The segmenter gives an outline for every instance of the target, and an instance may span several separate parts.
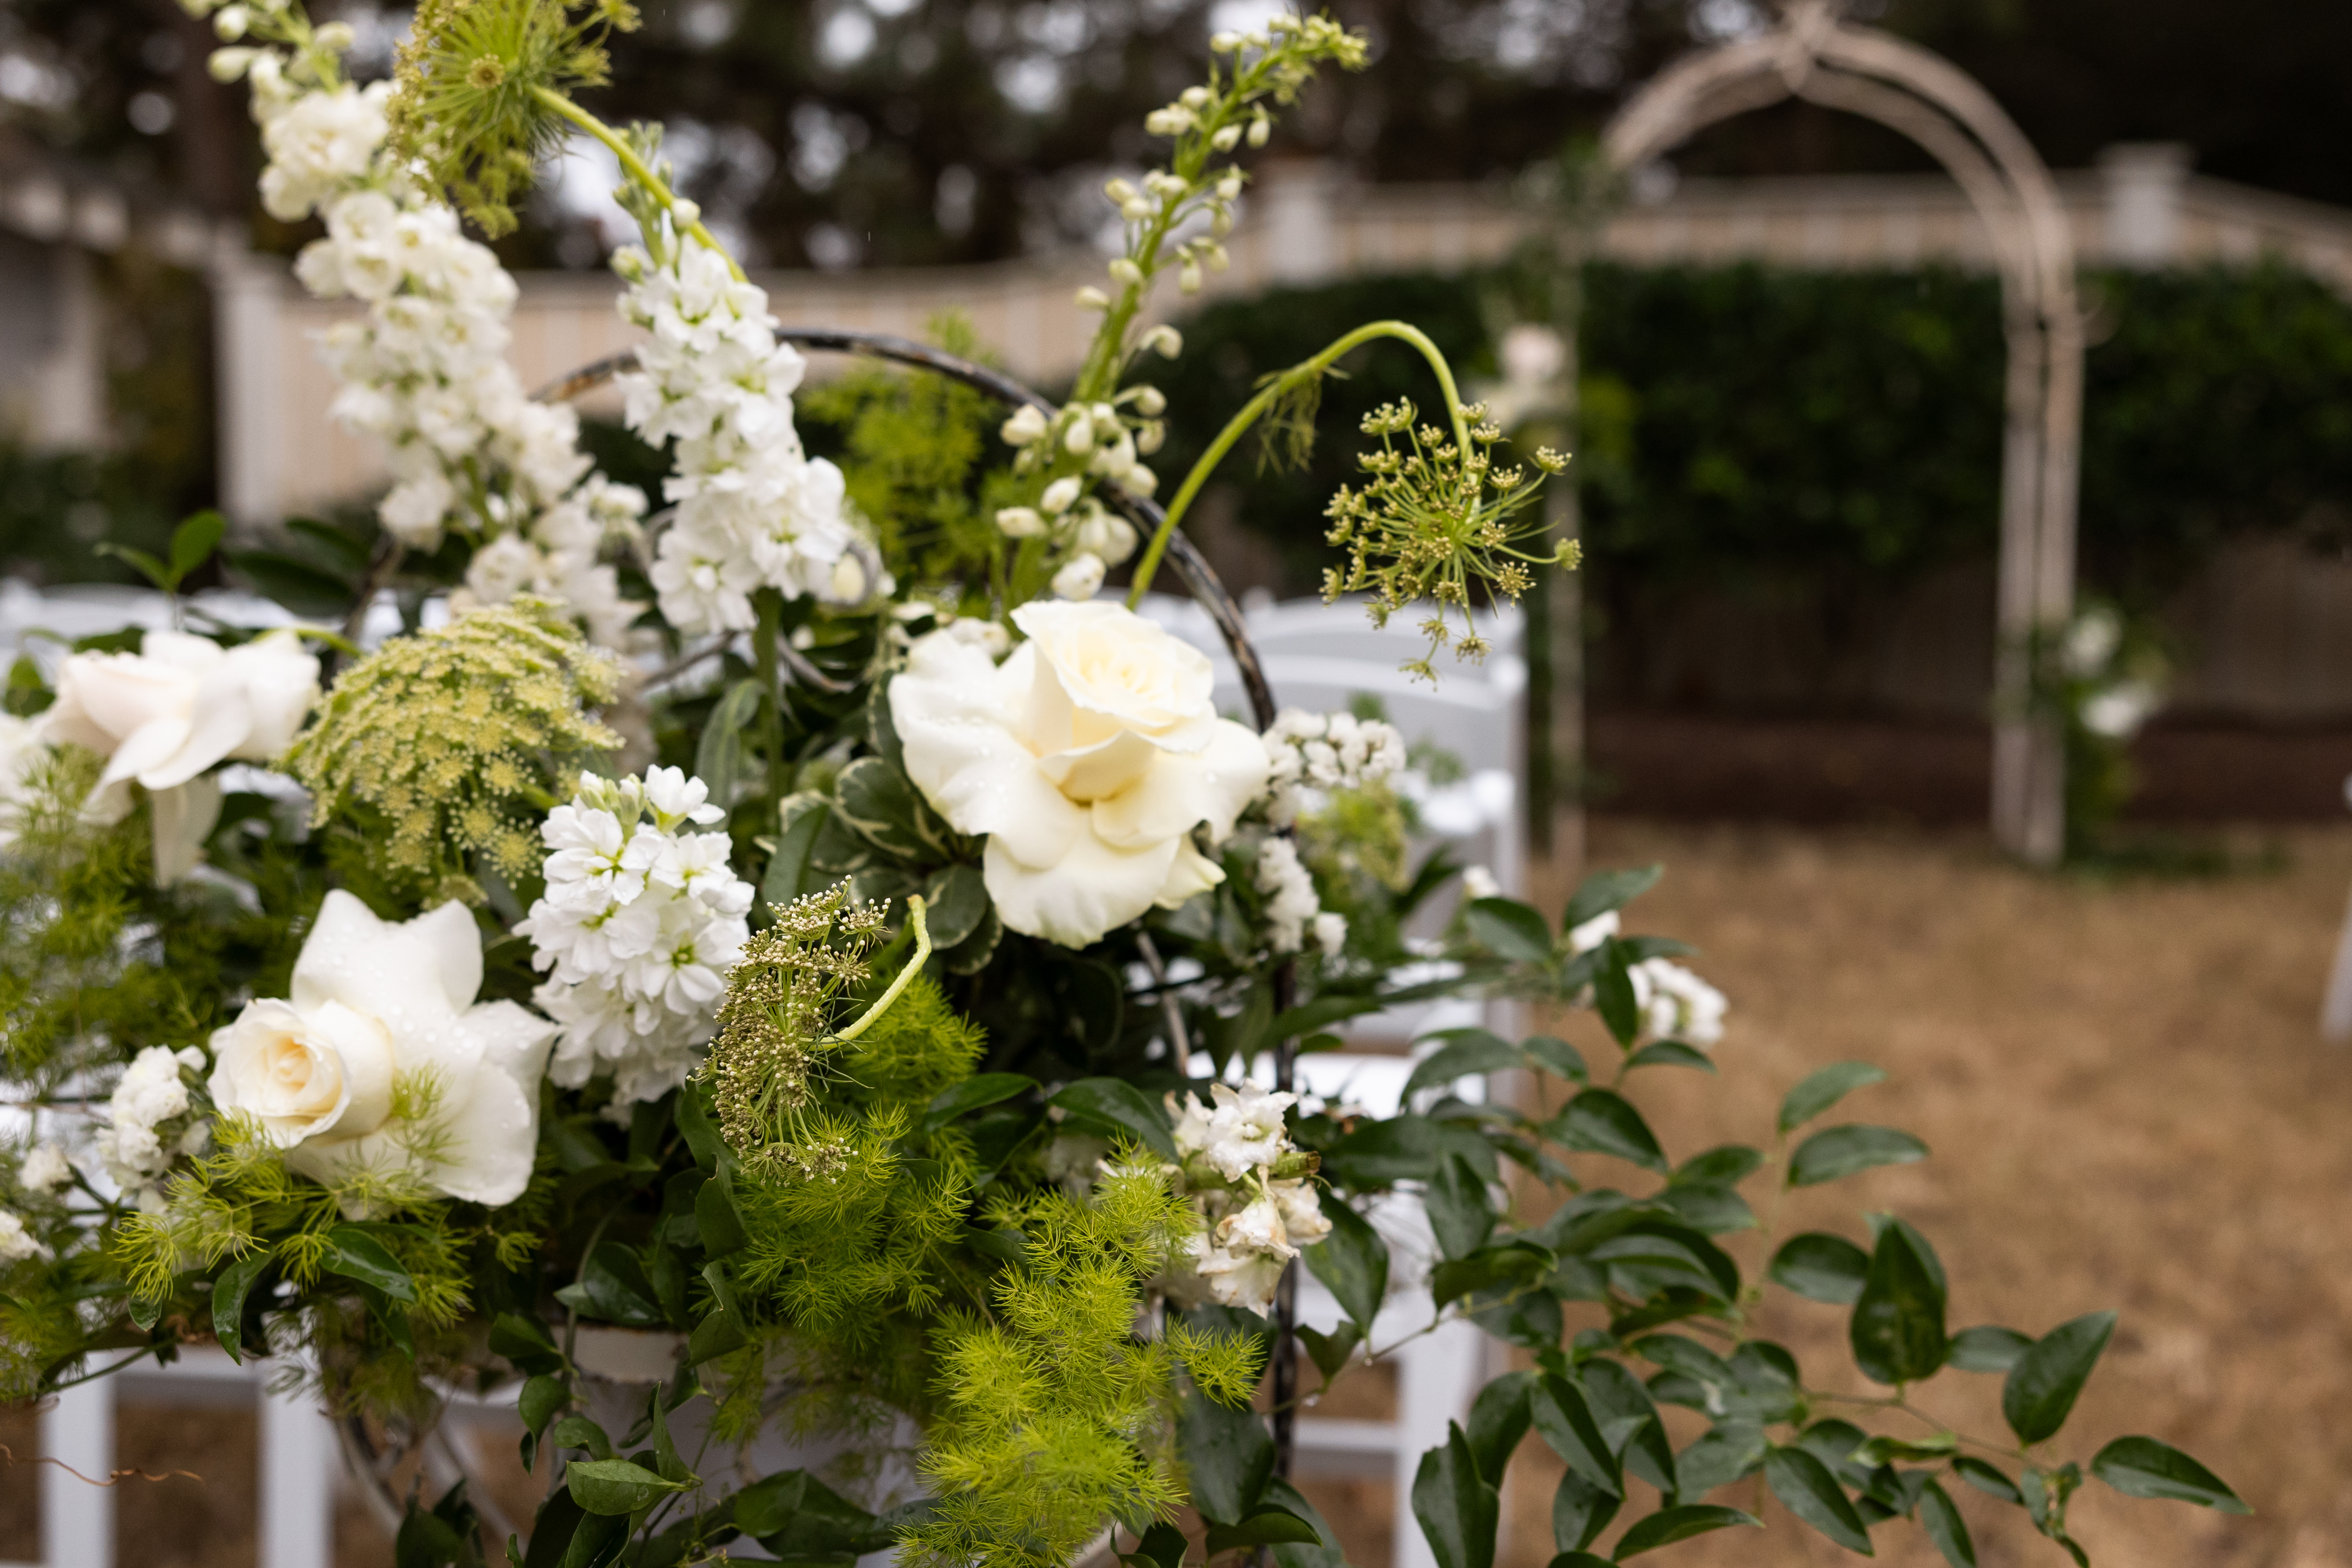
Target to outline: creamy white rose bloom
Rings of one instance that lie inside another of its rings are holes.
[[[224,760],[267,761],[289,746],[319,695],[318,664],[292,629],[280,629],[228,650],[204,637],[163,629],[146,632],[139,653],[79,653],[66,659],[58,674],[56,701],[41,720],[43,739],[85,746],[109,760],[84,809],[95,821],[117,822],[131,810],[132,782],[146,788],[155,798],[156,873],[167,883],[194,865],[196,849],[218,815],[218,788],[197,777]]]
[[[555,1027],[510,1001],[475,1003],[483,975],[480,939],[472,914],[454,901],[406,923],[382,921],[349,892],[330,892],[296,964],[289,999],[257,1001],[212,1038],[215,1064],[208,1087],[219,1110],[255,1117],[298,1172],[321,1179],[362,1168],[408,1169],[447,1196],[493,1206],[512,1202],[528,1184],[534,1158],[539,1084]],[[393,1117],[395,1082],[404,1074],[434,1085],[432,1136]]]
[[[1012,617],[1028,639],[999,666],[980,648],[948,631],[918,639],[888,693],[910,779],[959,832],[986,835],[985,885],[1007,927],[1072,947],[1085,946],[1155,906],[1171,909],[1223,880],[1222,870],[1193,845],[1192,830],[1204,827],[1213,843],[1229,835],[1240,812],[1263,791],[1270,759],[1256,734],[1215,714],[1209,658],[1115,602],[1024,604]]]

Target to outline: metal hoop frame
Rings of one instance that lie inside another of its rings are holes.
[[[2002,285],[2008,350],[1994,701],[1995,737],[1991,824],[2000,843],[2032,864],[2053,864],[2063,852],[2063,744],[2055,722],[2032,709],[2033,644],[2068,621],[2074,602],[2084,328],[2076,296],[2074,238],[2047,166],[2011,119],[1979,84],[1942,57],[1885,32],[1846,25],[1834,0],[1791,0],[1773,30],[1687,57],[1664,70],[1621,110],[1603,132],[1603,158],[1621,175],[1714,124],[1793,97],[1878,121],[1912,140],[1951,173],[1990,235]]]

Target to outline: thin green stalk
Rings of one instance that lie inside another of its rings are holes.
[[[915,952],[886,991],[852,1024],[831,1037],[831,1043],[845,1043],[855,1040],[888,1009],[927,962],[933,949],[926,921],[926,900],[919,894],[908,894],[907,899],[908,918],[915,934]]]
[[[1403,321],[1385,320],[1367,324],[1348,333],[1313,357],[1274,379],[1233,417],[1186,476],[1170,504],[1134,574],[1127,605],[1134,609],[1147,591],[1175,529],[1216,466],[1276,399],[1306,375],[1319,376],[1352,349],[1380,338],[1396,338],[1419,350],[1430,364],[1440,383],[1456,444],[1466,451],[1469,447],[1469,433],[1454,377],[1442,352],[1423,331]]]
[[[678,196],[639,157],[622,136],[565,96],[543,86],[533,87],[533,95],[546,106],[592,135],[613,152],[626,174],[656,196],[675,219]],[[730,271],[739,281],[746,277],[742,268],[709,232],[698,217],[683,225],[687,233],[727,260]]]

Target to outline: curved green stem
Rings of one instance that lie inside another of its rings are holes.
[[[1470,446],[1468,428],[1454,377],[1441,350],[1423,331],[1403,321],[1383,320],[1367,324],[1346,334],[1316,355],[1276,377],[1238,412],[1198,460],[1169,504],[1162,519],[1136,570],[1127,603],[1132,610],[1145,594],[1176,528],[1219,463],[1286,391],[1297,385],[1302,377],[1322,375],[1341,357],[1361,344],[1381,338],[1394,338],[1418,350],[1431,366],[1440,384],[1456,444],[1465,450]]]
[[[908,916],[917,940],[914,954],[888,988],[856,1021],[831,1037],[831,1043],[845,1043],[854,1040],[887,1010],[927,962],[932,951],[926,918],[926,901],[920,894],[909,894],[907,899]]]
[[[613,152],[625,172],[657,198],[675,219],[678,196],[630,147],[625,138],[562,94],[542,86],[531,89],[534,96],[544,105],[589,133]],[[727,260],[731,273],[740,281],[746,277],[741,267],[698,218],[683,225],[687,233]]]

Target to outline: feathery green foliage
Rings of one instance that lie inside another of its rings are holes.
[[[557,608],[541,600],[519,599],[504,606],[471,611],[440,628],[392,641],[341,674],[318,716],[288,752],[287,767],[315,796],[314,825],[336,824],[356,839],[356,868],[374,875],[394,897],[419,903],[455,897],[481,902],[478,867],[515,881],[536,874],[542,851],[535,829],[538,817],[555,802],[552,785],[597,754],[619,747],[622,738],[588,711],[617,695],[621,669],[612,654],[590,645]]]

